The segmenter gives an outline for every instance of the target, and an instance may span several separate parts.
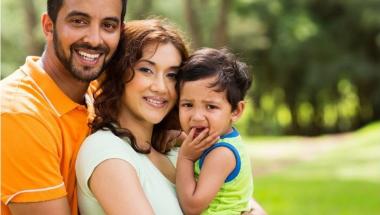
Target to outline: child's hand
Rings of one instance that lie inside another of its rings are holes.
[[[184,158],[190,160],[194,162],[198,159],[204,150],[208,148],[219,140],[219,135],[216,134],[216,133],[208,135],[208,129],[204,129],[198,136],[194,138],[195,128],[193,128],[184,140],[181,147],[179,152],[179,156],[180,158]]]

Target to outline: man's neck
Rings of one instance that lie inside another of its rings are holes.
[[[72,76],[70,72],[66,69],[55,55],[48,55],[45,51],[40,59],[39,63],[43,69],[47,72],[61,90],[70,98],[75,102],[79,104],[85,104],[84,96],[88,89],[89,83],[83,82],[78,80]]]

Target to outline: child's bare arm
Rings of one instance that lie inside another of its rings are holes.
[[[182,208],[186,214],[198,214],[205,210],[217,193],[227,177],[235,167],[236,161],[233,153],[228,149],[224,147],[218,147],[210,152],[205,159],[200,173],[199,180],[195,182],[193,170],[195,160],[188,159],[184,156],[181,156],[181,152],[180,152],[177,164],[177,177],[176,175],[177,190]]]

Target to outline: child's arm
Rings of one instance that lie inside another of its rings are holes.
[[[194,176],[194,162],[198,159],[199,155],[196,158],[188,155],[189,148],[195,147],[186,139],[181,147],[177,163],[176,185],[181,206],[185,214],[199,214],[208,207],[208,206],[217,193],[227,177],[235,167],[236,163],[235,156],[228,148],[222,147],[216,148],[209,153],[204,160],[201,172],[198,180],[196,183]],[[196,139],[204,133],[202,132]]]

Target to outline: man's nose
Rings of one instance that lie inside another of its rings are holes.
[[[85,38],[84,41],[93,47],[97,47],[102,43],[101,30],[99,26],[93,25],[89,28],[89,29]]]

